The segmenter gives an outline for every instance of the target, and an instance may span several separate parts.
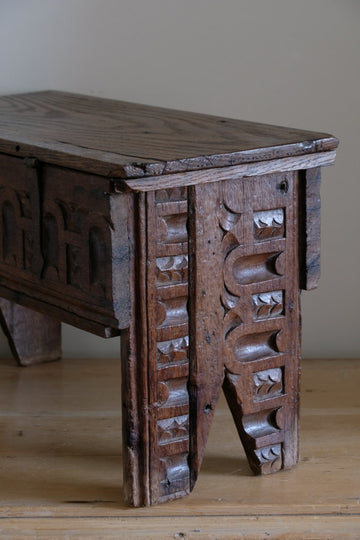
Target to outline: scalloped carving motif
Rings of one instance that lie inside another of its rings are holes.
[[[182,416],[161,420],[158,421],[158,440],[159,444],[167,444],[171,442],[177,441],[188,437],[189,423],[189,419],[188,415],[182,415]]]
[[[268,240],[276,238],[280,238],[284,237],[285,230],[284,209],[276,209],[274,210],[270,210],[258,212],[254,212],[254,238],[255,242],[259,242]]]
[[[186,283],[188,279],[188,255],[176,255],[178,256],[161,257],[156,259],[156,273],[157,285],[160,286],[179,283]]]
[[[256,294],[252,295],[252,300],[253,316],[254,320],[262,320],[271,318],[278,317],[284,314],[284,295],[283,291],[271,291],[273,292]]]
[[[275,397],[283,393],[283,376],[281,368],[274,368],[272,369],[264,370],[253,374],[254,392],[254,401],[260,401],[271,398]]]
[[[154,428],[157,434],[157,452],[153,449],[154,468],[159,470],[158,485],[159,497],[166,497],[177,492],[189,489],[190,475],[188,462],[189,442],[189,408],[188,375],[189,356],[188,297],[187,291],[188,277],[188,264],[187,241],[188,241],[186,204],[187,188],[174,188],[155,191],[155,223],[150,223],[150,230],[156,227],[156,238],[152,239],[156,258],[156,268],[150,283],[156,301],[154,305],[156,320],[155,336],[156,335],[157,400],[154,404]]]
[[[167,364],[183,364],[189,361],[188,355],[189,339],[187,335],[185,337],[157,343],[157,358],[158,366],[162,367]]]
[[[282,444],[276,444],[268,446],[255,450],[255,454],[258,460],[258,465],[261,470],[261,474],[269,474],[277,471],[282,468]]]

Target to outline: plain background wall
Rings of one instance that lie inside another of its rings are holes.
[[[341,140],[336,166],[323,169],[322,208],[322,277],[319,290],[302,294],[303,314],[303,357],[360,357],[360,329],[358,319],[360,299],[359,273],[360,263],[359,171],[360,135],[360,0],[162,0],[0,0],[0,95],[44,89],[58,89],[201,112],[332,133]],[[118,339],[103,340],[64,325],[63,346],[65,356],[113,356],[119,353]],[[0,336],[0,356],[10,354],[5,339]]]

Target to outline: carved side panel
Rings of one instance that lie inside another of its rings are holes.
[[[152,411],[150,418],[150,478],[151,490],[150,495],[152,503],[177,497],[189,492],[189,396],[188,392],[189,356],[188,272],[187,190],[183,188],[168,189],[147,194],[148,266],[147,283],[149,316],[149,406]]]
[[[120,207],[117,203],[112,203],[109,192],[110,180],[99,177],[40,164],[35,160],[25,160],[0,155],[0,270],[11,288],[33,298],[36,290],[42,298],[45,294],[48,302],[67,310],[68,305],[77,306],[72,310],[86,319],[105,321],[105,326],[117,326],[114,314],[118,308],[113,304],[113,273],[118,259],[123,260],[127,255],[119,250],[128,249],[125,232],[117,229],[121,220],[112,223],[112,207]]]
[[[223,234],[222,247],[224,262],[224,283],[222,296],[224,348],[226,374],[224,389],[253,472],[265,474],[289,467],[297,461],[298,341],[297,221],[296,214],[297,175],[292,173],[244,179],[241,183],[227,182],[222,183],[222,198],[223,214],[219,224]]]

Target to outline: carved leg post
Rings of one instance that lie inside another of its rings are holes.
[[[221,248],[222,232],[219,226],[220,196],[221,183],[210,183],[189,188],[189,219],[190,291],[189,298],[190,320],[190,378],[189,382],[190,396],[190,455],[191,489],[194,487],[201,465],[212,421],[224,378],[222,324],[222,311],[220,300],[223,284],[223,265]]]
[[[297,173],[288,173],[280,175],[271,175],[243,181],[239,184],[232,182],[222,183],[223,202],[223,220],[224,288],[222,300],[224,311],[224,361],[226,369],[224,391],[252,470],[258,474],[265,474],[293,466],[298,461],[298,390],[299,368],[299,312],[297,204]]]
[[[132,314],[133,326],[122,334],[123,348],[123,362],[124,471],[125,495],[127,502],[135,506],[152,504],[184,495],[190,491],[189,454],[189,401],[188,386],[189,366],[188,279],[187,189],[182,187],[135,196],[133,234],[136,256],[133,267]]]
[[[0,323],[7,338],[12,352],[18,363],[23,366],[56,360],[61,358],[61,324],[52,318],[34,311],[2,298],[0,298]]]

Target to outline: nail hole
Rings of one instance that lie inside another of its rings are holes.
[[[16,145],[15,149],[17,152],[20,151],[20,146],[18,145]]]
[[[204,408],[204,412],[207,413],[209,413],[212,409],[212,408],[211,404],[206,404]]]
[[[280,184],[279,186],[279,190],[283,193],[287,193],[289,188],[287,180],[283,180]]]

